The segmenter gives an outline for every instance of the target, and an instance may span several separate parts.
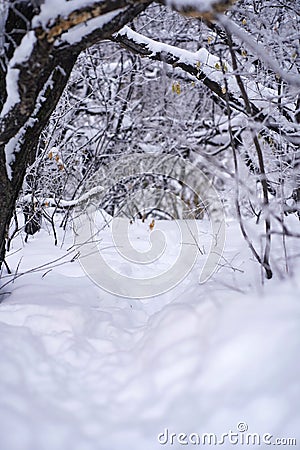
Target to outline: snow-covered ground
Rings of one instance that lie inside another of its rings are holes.
[[[101,290],[86,276],[77,260],[70,262],[74,253],[66,251],[72,244],[72,234],[60,234],[59,239],[63,246],[53,247],[53,237],[44,229],[23,245],[21,235],[14,240],[8,263],[20,273],[55,260],[55,262],[18,278],[0,291],[0,435],[0,450],[153,450],[164,448],[210,448],[209,441],[221,448],[250,448],[257,449],[275,447],[276,438],[297,438],[297,445],[286,445],[285,448],[300,448],[300,282],[297,278],[297,259],[292,256],[300,253],[297,241],[289,249],[291,278],[277,276],[263,285],[260,272],[240,234],[236,222],[228,222],[224,257],[217,273],[205,284],[198,285],[199,265],[195,266],[189,276],[174,289],[154,298],[140,300],[118,297]],[[206,445],[202,445],[203,432],[217,435],[206,436]],[[246,445],[247,436],[255,441],[255,445]]]

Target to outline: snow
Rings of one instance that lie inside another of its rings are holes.
[[[34,110],[29,118],[18,132],[16,136],[12,137],[5,147],[6,169],[9,180],[12,180],[13,174],[12,166],[15,161],[17,152],[19,153],[24,137],[24,135],[28,128],[33,127],[36,123],[38,119],[36,117],[42,105],[47,101],[47,97],[45,95],[48,89],[53,89],[52,73],[45,83],[42,89],[39,93],[36,100],[36,104]],[[18,86],[15,87],[18,89]]]
[[[203,72],[210,79],[222,86],[224,83],[224,75],[221,69],[221,63],[220,58],[209,53],[206,48],[200,48],[197,52],[193,52],[167,44],[159,42],[144,36],[134,31],[126,25],[117,33],[122,36],[125,36],[139,44],[145,45],[152,53],[150,58],[162,53],[168,53],[178,59],[178,63],[182,63],[194,67],[198,67],[199,71]],[[233,75],[231,66],[226,61],[226,71],[227,83],[230,91],[239,95],[239,88]],[[259,85],[259,89],[252,82],[251,87],[259,100],[263,97],[259,94],[259,90],[269,94],[273,98],[277,95],[274,93],[276,92]]]
[[[218,19],[225,27],[228,31],[235,35],[243,42],[245,42],[254,53],[259,56],[264,63],[284,80],[288,82],[291,86],[300,87],[300,80],[298,75],[289,73],[285,71],[281,68],[279,64],[268,52],[268,50],[261,45],[251,36],[244,30],[231,20],[230,20],[224,15],[218,15]]]
[[[44,229],[23,246],[21,234],[14,240],[8,261],[12,268],[19,263],[18,274],[44,264],[40,270],[31,271],[6,286],[0,307],[0,422],[1,450],[128,450],[171,448],[181,449],[179,433],[214,433],[221,439],[221,433],[238,432],[240,438],[247,433],[236,430],[247,423],[249,433],[271,434],[273,438],[295,438],[300,439],[300,364],[299,360],[300,330],[299,280],[296,276],[284,279],[277,277],[263,286],[260,281],[260,272],[241,237],[235,221],[227,222],[227,241],[222,266],[206,284],[198,285],[199,269],[203,260],[203,255],[183,282],[167,293],[145,300],[136,300],[112,295],[100,289],[86,276],[77,260],[70,261],[77,252],[72,247],[72,234],[59,231],[60,247],[54,247],[51,234]],[[137,249],[145,246],[150,224],[139,222],[130,237]],[[205,250],[209,249],[210,238],[206,222],[198,222],[201,242]],[[106,227],[100,247],[104,249],[110,237],[110,230]],[[157,437],[168,432],[168,444],[160,444]],[[257,449],[270,447],[263,444],[247,447]],[[168,230],[172,223],[162,221],[162,227]],[[120,268],[119,255],[115,255],[115,263]],[[170,443],[170,433],[175,433],[174,442]],[[295,274],[299,264],[293,260]],[[296,243],[292,253],[299,253]],[[240,442],[235,448],[245,448]]]
[[[58,17],[66,18],[74,11],[83,9],[86,7],[91,7],[95,6],[95,0],[73,0],[70,2],[63,0],[45,0],[41,7],[40,15],[35,16],[32,22],[32,26],[35,27],[43,26],[44,28],[48,27],[50,22]]]
[[[91,189],[91,190],[84,194],[80,197],[74,200],[64,200],[60,198],[58,199],[47,197],[43,198],[43,203],[48,205],[49,206],[58,206],[64,208],[70,207],[81,204],[82,203],[86,203],[101,192],[103,191],[103,187],[101,186],[96,186],[96,187]],[[34,198],[31,194],[28,194],[23,196],[23,202],[31,202],[34,200],[39,200]],[[54,149],[57,147],[54,147],[50,150],[54,153]]]
[[[9,142],[7,143],[5,147],[6,169],[9,180],[12,180],[13,175],[12,166],[15,161],[16,157],[16,155],[20,150],[23,138],[25,132],[28,127],[33,127],[35,124],[37,120],[36,118],[30,117],[25,124],[15,136],[11,138]]]
[[[126,9],[121,8],[111,12],[89,20],[88,22],[79,24],[79,25],[69,30],[65,33],[63,33],[61,39],[71,45],[80,42],[86,35],[90,34],[95,30],[103,28],[106,24],[110,22],[121,13]],[[57,40],[56,46],[60,44]]]
[[[125,25],[118,33],[118,35],[125,36],[131,39],[139,44],[145,44],[152,53],[154,55],[158,53],[164,52],[169,53],[173,55],[178,58],[180,62],[189,64],[190,65],[195,65],[199,62],[206,65],[209,54],[206,49],[202,48],[198,51],[193,53],[193,52],[166,44],[161,42],[156,41],[140,34],[136,32],[129,27]],[[216,59],[213,61],[219,61],[219,58],[211,56]]]
[[[80,10],[86,7],[94,7],[100,3],[93,0],[72,0],[72,2],[61,0],[45,0],[41,7],[41,13],[33,19],[33,27],[43,26],[45,28],[49,26],[49,22],[57,17],[68,17],[73,11]],[[191,7],[197,10],[202,11],[206,11],[210,10],[213,4],[215,4],[215,0],[168,0],[168,2],[171,6],[179,8],[186,7]],[[112,7],[113,10],[113,4]]]
[[[116,295],[127,296],[140,299],[147,298],[166,292],[182,281],[192,269],[198,258],[199,283],[203,283],[209,279],[218,266],[225,240],[225,224],[221,217],[215,218],[211,226],[208,220],[201,232],[194,220],[178,220],[170,222],[156,221],[152,230],[142,222],[136,221],[132,224],[128,219],[116,218],[112,221],[107,219],[102,213],[95,214],[93,208],[88,208],[83,225],[81,215],[75,224],[75,241],[80,253],[80,262],[87,274],[103,289]],[[201,263],[199,259],[200,254],[199,249],[204,243],[197,237],[205,235],[206,251],[202,250]],[[111,236],[101,232],[109,224],[112,231]],[[97,223],[96,227],[91,227],[91,220],[92,216]],[[115,260],[115,249],[117,249],[120,259]],[[99,252],[94,252],[99,240],[100,242]],[[175,241],[179,245],[174,245]]]
[[[124,26],[117,35],[124,36],[140,45],[144,45],[152,53],[148,56],[154,59],[164,53],[168,54],[177,59],[176,63],[182,63],[191,67],[195,67],[209,79],[219,84],[222,89],[225,89],[224,79],[226,76],[227,86],[230,93],[241,100],[242,105],[244,102],[240,94],[240,90],[236,80],[235,74],[230,65],[227,61],[221,61],[220,58],[208,52],[206,48],[200,48],[197,52],[193,52],[153,40],[134,31],[129,26]],[[261,84],[251,81],[247,77],[243,77],[243,82],[248,91],[249,100],[264,113],[266,117],[273,117],[275,126],[280,124],[290,131],[290,140],[297,139],[297,126],[291,127],[290,123],[282,114],[278,108],[278,95],[276,91]],[[298,77],[296,80],[294,75],[288,74],[281,70],[276,62],[270,63],[271,58],[265,50],[255,43],[256,52],[261,56],[263,61],[281,75],[282,78],[289,81],[296,87],[299,83]],[[224,18],[221,20],[236,34],[254,49],[252,39],[247,39],[247,34],[237,26]],[[286,107],[291,111],[295,111],[295,104],[287,104]],[[241,35],[237,34],[240,29]],[[225,71],[223,74],[222,65]]]
[[[16,66],[21,64],[27,61],[32,52],[36,39],[34,31],[29,31],[23,38],[19,46],[15,50],[13,56],[9,62],[7,70],[6,79],[7,99],[0,114],[0,118],[5,116],[20,100],[18,85],[18,82],[20,70]]]

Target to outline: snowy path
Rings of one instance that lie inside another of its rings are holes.
[[[232,270],[224,270],[225,278],[219,274],[204,286],[199,287],[195,274],[174,290],[155,299],[139,301],[119,298],[103,292],[84,275],[77,261],[56,267],[42,278],[44,272],[28,274],[6,288],[14,293],[5,297],[0,307],[0,450],[154,450],[162,448],[194,448],[198,445],[180,445],[176,439],[173,444],[160,445],[157,438],[166,428],[171,433],[214,433],[219,437],[230,430],[237,433],[237,423],[246,422],[250,433],[273,434],[272,442],[277,438],[298,438],[297,446],[285,448],[300,448],[300,330],[299,282],[295,279],[271,284],[266,295],[261,287],[254,288],[250,263],[245,258],[247,251],[239,250],[238,267],[249,265],[249,272],[234,272],[236,288],[245,288],[245,294],[221,286],[220,282],[232,284]],[[24,269],[62,255],[64,251],[50,245],[51,239],[43,230],[22,251],[25,255],[21,265]],[[245,448],[242,444],[232,445],[228,442],[219,448]],[[17,261],[21,253],[14,253],[10,261]],[[251,448],[271,448],[263,444],[246,447]]]

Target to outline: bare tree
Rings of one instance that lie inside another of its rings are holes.
[[[175,23],[176,32],[160,33],[151,24],[140,26],[144,34],[126,26],[154,2],[141,0],[87,1],[48,0],[42,1],[3,0],[0,4],[0,204],[0,266],[5,256],[5,241],[17,198],[28,166],[36,168],[46,163],[41,153],[48,155],[48,164],[55,163],[58,169],[64,165],[54,139],[67,143],[65,129],[59,136],[49,120],[62,95],[80,53],[95,44],[108,39],[120,44],[135,54],[163,63],[163,67],[170,66],[176,77],[172,87],[175,93],[180,93],[181,82],[202,85],[216,106],[210,124],[199,118],[199,109],[195,108],[195,122],[200,125],[200,131],[190,126],[180,132],[191,134],[194,148],[213,166],[217,167],[220,160],[215,157],[228,150],[234,152],[228,160],[235,161],[232,175],[242,185],[238,171],[240,158],[253,176],[254,183],[259,182],[262,194],[256,197],[265,218],[265,249],[261,256],[248,239],[250,247],[270,278],[272,274],[270,263],[270,251],[272,228],[270,216],[277,209],[269,205],[280,198],[283,213],[298,211],[299,193],[298,157],[299,135],[299,57],[294,38],[288,35],[291,22],[299,32],[299,17],[297,7],[284,0],[277,6],[273,1],[251,0],[187,0],[183,2],[159,1],[195,20]],[[110,130],[113,137],[105,141],[107,153],[112,139],[121,142],[130,138],[141,149],[145,143],[139,142],[138,127],[124,125],[129,103],[133,95],[134,71],[127,78],[125,88],[121,87],[120,108],[109,110],[103,136]],[[57,178],[58,189],[65,187],[64,180],[68,179],[68,188],[73,184],[75,192],[83,174],[67,172]],[[77,111],[71,121],[76,124],[76,116],[83,108],[92,118],[93,112],[86,92],[84,101],[79,98]],[[46,125],[53,138],[49,156],[47,144],[40,137]],[[76,148],[71,157],[78,158],[77,147],[84,135],[73,132],[72,141]],[[95,72],[99,96],[105,92],[98,78],[102,76],[106,87],[110,78]],[[78,88],[75,80],[74,87],[70,83],[68,92],[75,102]],[[168,139],[167,145],[177,152],[182,150],[174,140]],[[95,68],[91,62],[89,68],[81,66],[88,79]],[[222,14],[232,4],[236,5],[230,14]],[[158,132],[154,130],[150,137],[158,142]],[[74,190],[66,205],[74,203]],[[26,184],[34,182],[29,171]],[[160,13],[167,16],[171,12],[164,9]],[[136,64],[140,64],[138,58],[132,56]],[[93,148],[93,164],[97,161]],[[294,205],[286,203],[290,199],[294,199]],[[154,39],[163,37],[164,43]],[[215,121],[215,110],[219,119]],[[32,166],[37,156],[37,163]]]
[[[1,14],[0,45],[0,106],[1,110],[0,135],[0,265],[3,261],[5,254],[5,241],[18,194],[22,185],[27,165],[33,162],[39,137],[62,94],[73,67],[80,52],[101,40],[109,38],[153,2],[145,0],[136,1],[128,0],[99,1],[31,0],[2,0],[0,6]],[[188,15],[206,14],[226,9],[231,2],[230,0],[193,0],[182,3],[167,2]]]

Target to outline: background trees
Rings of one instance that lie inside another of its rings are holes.
[[[297,3],[254,0],[240,0],[224,15],[219,12],[232,2],[187,2],[183,12],[188,15],[201,15],[202,19],[184,17],[164,6],[141,2],[92,2],[80,9],[75,1],[65,3],[57,17],[52,17],[46,3],[42,8],[34,2],[4,2],[3,22],[7,30],[3,33],[2,72],[1,193],[1,236],[3,260],[5,236],[26,169],[29,164],[21,200],[38,221],[42,211],[49,220],[58,209],[64,208],[67,215],[70,207],[81,197],[85,183],[100,167],[108,177],[111,165],[127,153],[170,153],[188,159],[202,168],[225,194],[228,212],[236,208],[242,231],[255,257],[262,264],[268,278],[272,276],[270,261],[272,233],[288,236],[290,232],[285,222],[285,215],[298,212],[299,189],[299,9]],[[243,224],[246,216],[256,216],[258,221],[264,221],[263,250],[258,247]],[[131,21],[130,27],[121,27]]]

